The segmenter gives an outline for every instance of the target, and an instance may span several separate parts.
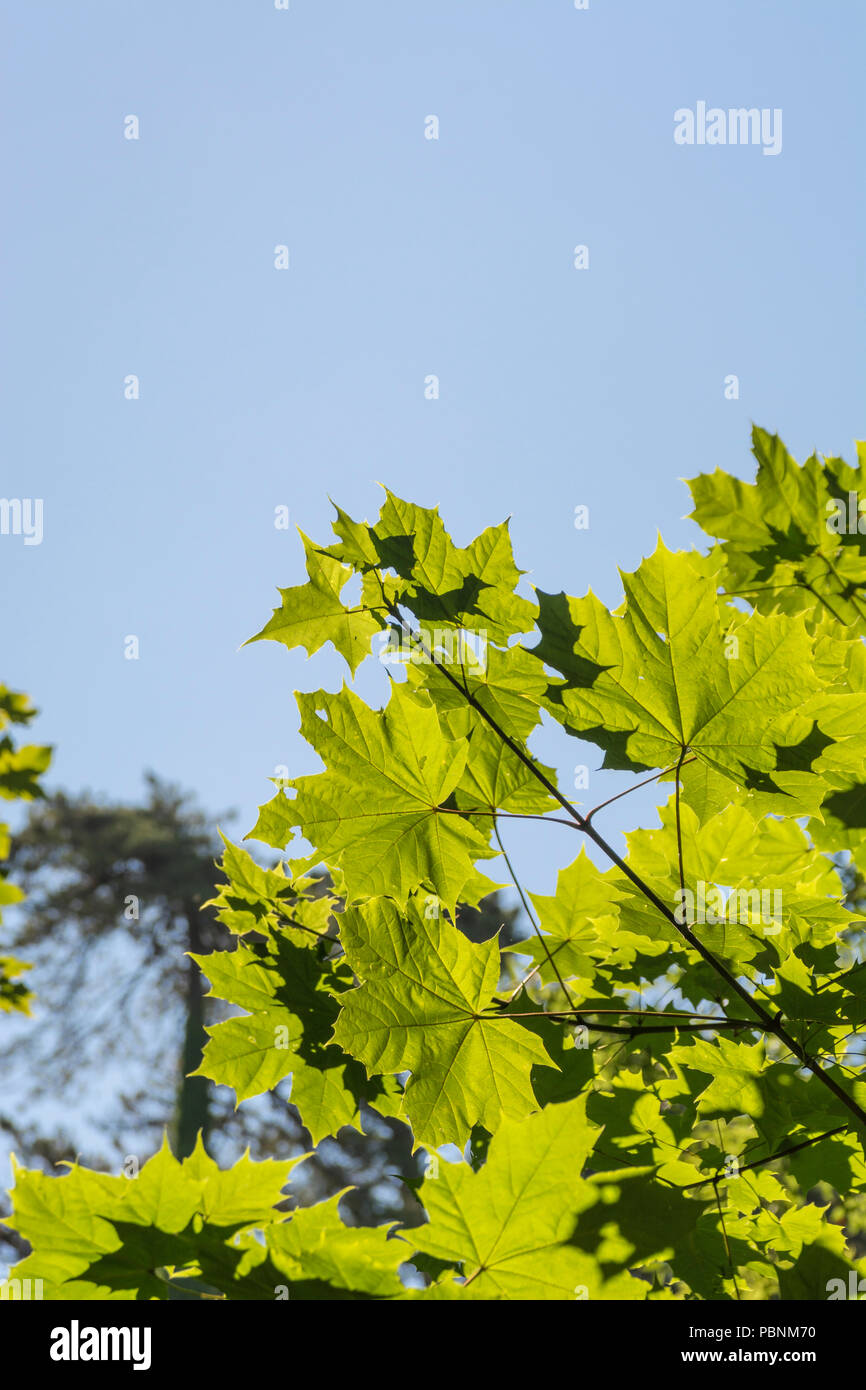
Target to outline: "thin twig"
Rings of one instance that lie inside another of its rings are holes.
[[[557,980],[570,1006],[574,1009],[574,1001],[554,961],[546,939],[528,904],[527,898],[520,884],[503,843],[500,835],[496,818],[494,816],[493,827],[494,833],[512,878],[513,883],[519,895],[525,911],[546,953],[549,962],[555,974]]]
[[[635,784],[631,787],[607,799],[588,812],[585,818],[588,824],[598,812],[622,798],[654,781],[662,779],[670,773],[684,764],[680,762],[660,772]],[[691,758],[684,760],[688,763],[697,761],[695,754]]]
[[[743,1165],[738,1164],[737,1176],[745,1172],[800,1151],[836,1134],[848,1131],[849,1127],[846,1123],[794,1145],[784,1148],[764,1157]],[[718,1175],[714,1178],[707,1177],[697,1182],[680,1186],[678,1190],[683,1191],[691,1190],[723,1180]]]
[[[736,1275],[736,1272],[728,1239],[723,1210],[718,1189],[718,1178],[713,1183],[716,1203],[719,1214],[724,1244],[730,1268],[736,1294],[737,1301],[740,1301],[740,1293]]]

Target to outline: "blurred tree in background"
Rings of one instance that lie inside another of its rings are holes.
[[[233,1092],[187,1073],[198,1069],[206,1028],[232,1012],[206,995],[203,975],[186,954],[231,949],[237,943],[206,904],[213,895],[222,847],[211,819],[181,790],[149,773],[142,804],[123,804],[59,792],[35,806],[15,840],[11,862],[28,899],[9,936],[33,960],[38,1024],[23,1027],[6,1053],[5,1072],[17,1096],[74,1102],[74,1111],[46,1136],[37,1125],[20,1123],[21,1104],[0,1104],[0,1128],[21,1161],[51,1171],[57,1163],[73,1160],[84,1142],[90,1165],[116,1171],[128,1154],[155,1150],[166,1127],[178,1157],[191,1153],[198,1130],[220,1164],[232,1164],[248,1146],[254,1158],[286,1157],[312,1149],[309,1135],[289,1102],[290,1082],[235,1109]],[[363,1133],[348,1127],[323,1143],[299,1171],[295,1194],[306,1205],[352,1185],[343,1203],[346,1218],[365,1225],[398,1219],[413,1225],[419,1215],[410,1184],[421,1174],[406,1125],[363,1108]],[[504,909],[495,893],[475,909],[464,909],[458,924],[477,942],[500,930],[503,947],[519,937],[517,908]],[[0,1253],[21,1255],[10,1232],[0,1232]],[[85,1124],[103,1136],[101,1144],[82,1137]]]
[[[204,1038],[205,1005],[199,972],[183,953],[228,945],[213,914],[201,908],[213,892],[216,837],[207,819],[180,791],[150,775],[143,805],[99,804],[87,794],[72,797],[60,791],[35,808],[15,840],[11,861],[29,899],[13,940],[33,958],[41,1006],[40,1028],[23,1033],[14,1051],[25,1051],[35,1087],[42,1091],[79,1084],[85,1090],[99,1073],[104,1088],[115,1070],[121,1096],[128,1096],[128,1077],[143,1087],[135,1095],[135,1107],[144,1128],[168,1126],[181,1155],[191,1152],[199,1127],[208,1141],[212,1123],[207,1082],[185,1076],[198,1065]]]

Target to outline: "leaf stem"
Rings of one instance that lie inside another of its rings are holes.
[[[846,1123],[796,1144],[779,1150],[774,1153],[746,1164],[738,1165],[737,1175],[774,1161],[780,1158],[796,1153],[825,1139],[847,1131],[849,1127]],[[680,1186],[678,1190],[683,1191],[691,1190],[721,1181],[718,1175],[714,1178],[707,1177],[697,1182]]]
[[[641,1023],[629,1025],[597,1024],[587,1020],[594,1016],[593,1011],[574,1009],[561,1011],[536,1010],[483,1015],[486,1020],[541,1017],[550,1019],[573,1018],[584,1023],[589,1031],[634,1036],[645,1034],[661,1034],[680,1031],[709,1031],[720,1028],[731,1028],[737,1030],[744,1028],[756,1029],[755,1020],[740,1020],[718,1019],[701,1022],[690,1021],[663,1025],[651,1025],[644,1027]]]
[[[561,989],[572,1009],[574,1008],[574,1001],[560,973],[551,953],[546,939],[528,904],[527,898],[517,877],[501,838],[496,818],[494,815],[493,830],[497,841],[527,916],[532,924],[538,938],[544,948],[548,961],[552,968]]]
[[[600,803],[587,813],[586,820],[588,824],[598,812],[622,798],[654,781],[662,779],[671,772],[683,765],[681,761],[662,771],[641,781]],[[694,755],[684,761],[691,762],[696,761],[696,756]]]

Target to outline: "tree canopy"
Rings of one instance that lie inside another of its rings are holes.
[[[15,1273],[43,1279],[50,1298],[166,1298],[173,1289],[237,1299],[538,1300],[826,1299],[831,1281],[866,1274],[850,1212],[865,1189],[864,941],[856,888],[866,833],[866,553],[849,494],[859,494],[862,467],[816,456],[799,466],[776,437],[755,429],[756,484],[719,472],[692,480],[695,519],[713,542],[705,551],[669,551],[662,542],[622,583],[622,603],[533,591],[515,562],[506,522],[459,547],[437,512],[386,494],[376,521],[356,521],[338,507],[328,544],[304,539],[308,582],[280,590],[280,604],[255,637],[314,653],[331,642],[353,681],[364,660],[388,653],[389,699],[374,709],[352,687],[298,693],[300,728],[323,770],[278,783],[250,835],[281,853],[275,868],[227,841],[211,912],[236,942],[194,956],[214,995],[241,1012],[210,1027],[199,1072],[245,1100],[291,1079],[291,1098],[316,1144],[369,1114],[405,1121],[428,1166],[416,1190],[421,1225],[348,1226],[336,1199],[286,1212],[294,1162],[239,1163],[221,1172],[200,1144],[180,1162],[165,1145],[132,1181],[75,1167],[60,1179],[18,1169],[10,1224],[33,1248]],[[588,812],[577,807],[530,746],[542,719],[622,774],[622,792]],[[516,871],[512,830],[526,817],[566,823],[575,837],[554,896],[541,896]],[[460,917],[492,891],[485,869],[498,857],[527,911],[524,940],[470,939]],[[650,781],[659,788],[659,824],[629,831],[622,855],[609,838],[629,791]]]

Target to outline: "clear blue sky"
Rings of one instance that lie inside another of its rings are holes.
[[[58,747],[50,784],[134,798],[146,766],[195,790],[208,808],[239,807],[238,832],[250,826],[277,763],[303,773],[319,766],[299,737],[292,689],[338,685],[343,664],[328,651],[310,661],[269,642],[238,650],[270,613],[276,589],[304,579],[299,538],[272,525],[278,503],[316,539],[328,535],[328,493],[357,516],[378,509],[377,480],[441,512],[461,543],[510,512],[517,558],[541,587],[618,599],[617,564],[633,569],[661,531],[671,546],[695,542],[682,477],[721,466],[748,477],[750,420],[779,431],[799,458],[814,448],[847,455],[863,428],[862,71],[866,9],[858,0],[595,1],[582,13],[568,0],[293,0],[287,13],[268,0],[86,0],[4,4],[4,310],[2,495],[44,498],[44,543],[0,536],[5,681],[30,692],[43,711],[35,733]],[[783,109],[783,151],[676,146],[673,111],[698,103]],[[528,886],[549,892],[554,869],[577,847],[540,827],[522,841]],[[564,772],[597,754],[543,735],[534,746]],[[602,775],[592,785],[592,802],[624,784]],[[590,531],[574,531],[575,504],[590,505]],[[590,246],[590,269],[573,269],[575,244]],[[290,270],[273,269],[276,244],[290,246]],[[423,399],[426,374],[440,376],[440,400]],[[724,399],[725,374],[740,376],[740,400]],[[123,380],[138,374],[142,398],[124,400]],[[140,637],[140,660],[124,660],[125,635]],[[124,117],[139,117],[140,140],[123,139]],[[440,118],[439,141],[423,138],[429,114]],[[362,687],[371,699],[383,686],[379,670]]]

